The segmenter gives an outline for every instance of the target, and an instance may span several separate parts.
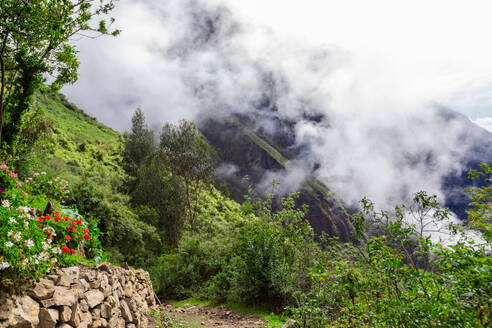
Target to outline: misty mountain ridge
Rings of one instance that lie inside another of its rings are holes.
[[[306,142],[299,142],[297,126],[300,122],[280,117],[275,107],[266,101],[253,113],[232,115],[226,119],[222,118],[203,120],[200,124],[200,128],[211,144],[221,152],[221,162],[217,171],[217,182],[227,185],[233,199],[241,201],[250,183],[257,190],[261,192],[268,191],[273,178],[278,181],[280,194],[296,191],[300,192],[299,203],[308,203],[310,211],[307,217],[317,232],[323,231],[339,237],[343,240],[349,240],[351,231],[350,214],[357,210],[357,203],[344,197],[344,192],[331,191],[330,180],[325,178],[326,165],[311,150],[313,145]],[[431,107],[433,122],[428,122],[416,116],[409,117],[409,127],[415,135],[422,133],[434,135],[436,143],[423,148],[403,149],[404,143],[391,151],[401,153],[397,165],[419,171],[426,171],[440,176],[439,189],[442,203],[448,207],[460,218],[465,217],[465,210],[470,200],[462,190],[472,184],[467,178],[467,172],[477,167],[480,162],[492,163],[492,134],[472,122],[465,116],[438,104]],[[333,125],[325,115],[304,114],[300,121],[329,130]],[[375,128],[370,133],[396,140],[401,139],[400,127],[386,127],[379,129]],[[393,195],[394,204],[408,201],[413,193],[426,188],[411,190],[410,186],[401,184],[398,195]],[[451,140],[447,140],[448,132],[440,128],[447,126],[459,132]],[[454,169],[443,172],[438,172],[448,161],[454,161]],[[445,142],[446,153],[435,151]],[[429,131],[429,127],[439,127]],[[397,186],[401,181],[393,181]],[[361,194],[359,200],[366,195]]]

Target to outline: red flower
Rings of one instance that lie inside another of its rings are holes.
[[[61,214],[57,211],[56,211],[53,213],[57,216],[58,216]]]
[[[87,234],[85,234],[83,238],[86,240],[89,240],[90,238],[91,237]]]
[[[75,250],[73,249],[70,250],[71,254],[75,254]]]
[[[61,218],[60,217],[56,217],[55,216],[54,221],[58,221],[56,222],[61,221]]]
[[[62,251],[65,253],[69,253],[70,252],[70,248],[69,248],[65,246],[63,248],[62,246]]]
[[[54,238],[53,235],[52,237],[51,235],[50,238],[53,242]]]
[[[39,225],[38,228],[41,229],[42,229],[42,225]]]
[[[43,218],[39,217],[38,216],[38,221],[42,223],[43,222],[44,222]]]
[[[45,220],[49,220],[52,218],[49,216],[45,216],[44,218]]]
[[[63,218],[65,221],[69,221],[70,219],[70,218],[66,216]]]
[[[72,231],[72,226],[70,225],[68,226],[67,227],[67,231]]]
[[[71,240],[71,236],[67,235],[65,236],[67,240]]]
[[[84,233],[88,233],[89,231],[89,229],[83,229],[83,230]]]

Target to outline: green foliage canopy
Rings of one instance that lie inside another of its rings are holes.
[[[216,151],[212,148],[193,122],[182,120],[179,125],[165,124],[160,135],[160,151],[161,157],[173,175],[181,177],[184,183],[184,189],[188,215],[191,226],[195,226],[197,199],[201,183],[210,183],[210,180],[215,170],[215,160],[217,156]]]
[[[74,83],[77,79],[77,71],[79,64],[76,54],[76,50],[72,43],[74,38],[83,36],[94,37],[105,34],[119,35],[119,30],[108,31],[108,27],[115,19],[94,21],[95,17],[107,15],[113,8],[116,0],[103,0],[95,3],[91,0],[2,0],[0,6],[0,143],[8,147],[10,153],[15,152],[15,145],[19,138],[19,134],[24,122],[24,115],[29,108],[32,96],[36,90],[40,89],[48,76],[52,77],[52,88],[59,89],[63,84]]]

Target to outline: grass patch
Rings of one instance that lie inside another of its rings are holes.
[[[168,324],[171,323],[171,319],[169,315],[167,313],[157,310],[150,310],[149,313],[154,319],[156,327],[161,328],[168,327]]]
[[[184,308],[184,309],[199,305],[204,306],[222,306],[225,308],[239,313],[257,316],[264,321],[263,325],[270,327],[282,327],[289,318],[285,316],[273,313],[262,307],[254,307],[246,306],[242,304],[232,303],[223,304],[221,305],[212,301],[206,300],[205,301],[198,298],[193,297],[184,300],[178,301],[170,301],[168,302],[176,308]]]
[[[178,308],[182,308],[186,309],[196,305],[207,306],[213,306],[217,305],[217,304],[211,301],[204,301],[197,298],[192,297],[184,300],[178,301],[169,301],[169,303],[174,306],[172,307]]]

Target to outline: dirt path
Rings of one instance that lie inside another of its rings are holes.
[[[206,328],[210,327],[219,328],[265,328],[261,319],[253,315],[248,315],[235,312],[229,310],[221,307],[212,307],[197,305],[187,308],[175,308],[171,305],[164,305],[161,309],[162,312],[168,314],[173,323],[170,327],[176,328],[193,327],[202,327]]]

